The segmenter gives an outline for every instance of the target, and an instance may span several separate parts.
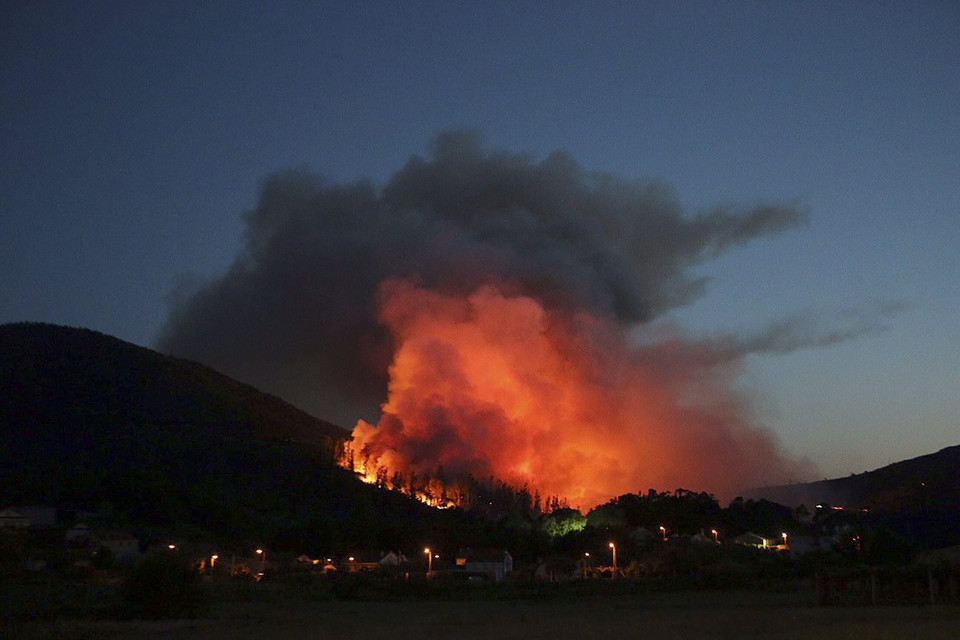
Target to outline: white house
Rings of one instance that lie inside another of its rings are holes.
[[[762,536],[755,534],[751,532],[747,532],[734,538],[732,542],[736,544],[747,546],[751,546],[759,548],[768,548],[768,540]]]
[[[401,552],[388,551],[381,557],[378,564],[382,567],[391,566],[398,566],[401,564],[408,562],[408,558]]]

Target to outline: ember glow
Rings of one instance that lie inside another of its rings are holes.
[[[680,486],[727,495],[738,489],[802,472],[800,465],[781,454],[769,433],[750,424],[746,402],[730,390],[728,365],[693,365],[689,351],[672,363],[668,346],[633,347],[619,324],[586,311],[551,310],[531,296],[508,293],[495,284],[482,286],[466,296],[421,288],[407,280],[390,279],[381,286],[379,320],[390,331],[397,345],[390,371],[389,394],[377,426],[360,421],[354,429],[350,463],[369,483],[399,474],[423,478],[494,477],[544,496],[560,496],[576,507],[589,508],[619,494],[652,488]],[[436,486],[417,496],[441,507],[456,502],[455,491]]]

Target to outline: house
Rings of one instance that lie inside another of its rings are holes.
[[[324,573],[335,572],[339,570],[334,563],[333,558],[325,557],[327,558],[311,558],[306,555],[301,555],[296,559],[297,566],[302,568],[306,567],[317,571],[321,571]]]
[[[371,571],[391,567],[397,567],[408,562],[408,558],[401,552],[390,551],[377,553],[367,552],[361,552],[349,557],[341,563],[342,568],[351,573],[362,571]]]
[[[506,550],[484,549],[473,550],[468,548],[459,550],[456,559],[456,572],[470,577],[478,577],[500,582],[513,571],[513,559]]]
[[[408,558],[401,552],[389,551],[381,557],[378,563],[381,567],[385,567],[390,566],[395,567],[408,562]]]
[[[747,532],[736,537],[731,541],[736,544],[764,549],[768,548],[768,540],[762,536],[755,534],[751,532]]]
[[[690,542],[694,544],[707,545],[717,545],[718,542],[712,532],[709,535],[702,530],[699,533],[695,534],[690,537]]]
[[[380,568],[380,559],[383,554],[366,552],[360,552],[341,561],[341,567],[349,573],[354,573],[362,571],[373,571]]]

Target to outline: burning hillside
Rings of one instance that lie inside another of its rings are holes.
[[[438,137],[431,159],[414,158],[380,190],[366,184],[326,185],[318,177],[302,173],[277,175],[266,184],[257,208],[248,215],[248,244],[226,276],[182,296],[167,325],[160,347],[204,362],[275,393],[316,414],[357,423],[345,460],[368,480],[396,486],[420,484],[411,491],[436,503],[456,503],[457,478],[494,478],[586,507],[623,492],[683,486],[727,494],[736,488],[804,476],[804,465],[779,451],[772,435],[754,422],[748,400],[732,390],[744,343],[712,344],[689,339],[657,322],[665,313],[696,298],[705,283],[689,275],[690,268],[754,238],[786,229],[803,219],[791,207],[763,206],[736,212],[721,208],[687,216],[668,187],[584,171],[567,154],[557,153],[538,163],[525,156],[482,151],[475,136],[457,133]]]
[[[670,362],[672,370],[664,376],[665,360],[631,346],[624,332],[614,322],[582,310],[573,312],[550,310],[532,297],[505,293],[492,284],[465,295],[444,294],[392,279],[381,288],[380,318],[397,343],[383,416],[375,426],[361,420],[353,431],[352,465],[370,481],[387,476],[433,478],[441,468],[450,477],[499,478],[516,487],[526,486],[544,496],[561,496],[574,505],[590,507],[622,493],[664,486],[706,487],[723,494],[770,477],[800,473],[798,466],[780,454],[768,433],[749,424],[744,400],[728,391],[726,366],[700,367],[681,361]]]

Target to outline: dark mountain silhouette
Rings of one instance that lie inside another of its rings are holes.
[[[810,511],[821,505],[817,512],[842,508],[845,513],[854,513],[875,523],[881,523],[892,531],[925,547],[937,547],[957,544],[960,527],[960,446],[952,446],[935,453],[899,462],[868,472],[847,477],[804,484],[772,487],[754,490],[750,495],[790,506],[805,505]]]
[[[960,445],[943,449],[938,452],[899,462],[871,471],[846,477],[803,484],[769,487],[753,490],[749,495],[792,506],[804,504],[810,508],[817,504],[841,506],[854,509],[866,509],[888,513],[905,513],[925,510],[960,509]]]
[[[202,535],[252,539],[292,547],[330,550],[347,543],[375,546],[385,527],[397,521],[431,523],[437,516],[436,511],[391,492],[378,491],[334,464],[338,448],[349,433],[344,429],[313,417],[280,400],[198,364],[166,356],[90,330],[31,323],[0,325],[0,506],[40,504],[81,509],[108,509],[129,523],[160,529],[188,527]],[[396,544],[397,533],[392,531],[389,542]]]

